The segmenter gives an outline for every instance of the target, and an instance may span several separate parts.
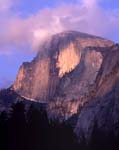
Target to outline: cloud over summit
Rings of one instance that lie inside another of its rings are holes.
[[[27,44],[29,48],[33,50],[37,50],[39,43],[49,36],[55,33],[61,32],[67,30],[76,30],[105,37],[111,39],[112,36],[117,34],[119,35],[118,27],[119,25],[119,17],[118,13],[115,13],[115,10],[107,10],[103,9],[100,5],[100,0],[82,0],[77,4],[65,4],[65,3],[56,7],[40,9],[38,12],[27,17],[21,17],[18,12],[18,14],[11,10],[11,8],[16,0],[4,0],[4,4],[3,2],[2,4],[3,0],[0,0],[0,6],[1,10],[5,10],[1,12],[0,13],[0,26],[0,52],[7,51],[5,50],[10,51],[12,52],[11,45],[21,49],[27,46]]]

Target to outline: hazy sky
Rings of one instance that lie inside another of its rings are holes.
[[[21,65],[23,61],[30,61],[36,55],[38,48],[39,44],[48,36],[62,31],[69,30],[77,30],[82,32],[86,32],[92,34],[98,35],[118,42],[119,38],[119,0],[0,0],[0,88],[3,87],[9,86],[14,80],[18,71],[19,66]]]

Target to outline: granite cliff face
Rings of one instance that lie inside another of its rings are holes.
[[[29,63],[25,63],[21,66],[16,80],[12,88],[19,94],[25,97],[39,101],[48,101],[53,99],[57,99],[57,97],[61,97],[63,99],[69,100],[76,99],[80,97],[84,97],[89,91],[89,87],[93,84],[96,78],[102,64],[106,49],[114,44],[113,42],[104,39],[99,37],[93,36],[78,32],[70,31],[54,35],[39,48],[39,53],[33,61]]]
[[[48,102],[47,109],[49,117],[64,119],[67,119],[76,114],[78,119],[74,128],[80,142],[84,138],[88,141],[91,136],[95,122],[96,122],[98,128],[100,128],[106,132],[111,131],[115,133],[117,124],[119,123],[119,115],[118,117],[119,109],[119,49],[119,45],[111,41],[98,37],[78,32],[70,31],[54,35],[39,48],[39,52],[32,62],[28,63],[25,63],[21,66],[16,80],[12,87],[12,89],[22,96],[30,99],[35,101],[44,102]]]

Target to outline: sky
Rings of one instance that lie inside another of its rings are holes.
[[[21,64],[26,61],[31,61],[35,56],[38,50],[39,45],[48,37],[53,34],[68,30],[75,30],[101,36],[105,38],[110,39],[116,42],[119,42],[119,1],[117,0],[59,0],[0,0],[0,88],[5,88],[10,86],[14,81],[18,72],[18,70]]]

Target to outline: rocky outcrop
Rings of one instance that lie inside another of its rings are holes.
[[[54,99],[58,97],[64,98],[67,100],[78,99],[76,98],[82,97],[88,93],[90,85],[95,81],[97,74],[100,69],[101,65],[103,61],[103,51],[106,51],[106,49],[114,44],[114,43],[108,40],[98,37],[78,32],[71,31],[67,31],[53,36],[40,47],[39,52],[36,58],[30,63],[25,63],[21,66],[16,80],[12,88],[14,90],[19,94],[25,97],[39,101],[48,101]]]
[[[62,122],[62,121],[66,121],[67,120],[75,114],[78,114],[79,110],[80,112],[81,102],[78,100],[68,100],[70,101],[62,100],[61,98],[54,101],[51,101],[48,105],[47,109],[48,115],[50,119],[54,119],[58,120],[57,119]]]

